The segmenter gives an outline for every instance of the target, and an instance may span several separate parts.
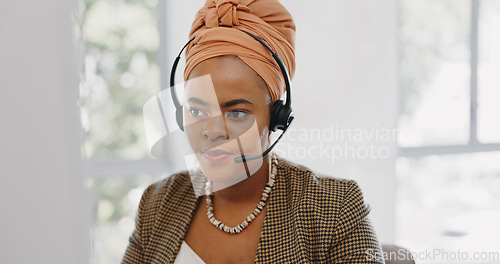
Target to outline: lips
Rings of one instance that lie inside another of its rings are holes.
[[[232,153],[227,152],[220,149],[205,149],[201,151],[203,152],[201,153],[206,153],[206,154],[215,156],[222,155],[231,155]]]
[[[224,162],[225,160],[233,155],[233,153],[230,153],[220,149],[205,149],[201,151],[201,152],[204,158],[211,163],[216,164],[218,164]]]

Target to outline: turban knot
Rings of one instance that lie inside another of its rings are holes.
[[[260,38],[265,42],[279,55],[288,71],[289,77],[293,77],[295,70],[294,40],[295,36],[295,25],[292,17],[278,0],[206,0],[205,4],[197,13],[190,31],[189,38],[196,38],[186,48],[186,67],[184,71],[184,80],[188,79],[191,72],[197,64],[210,58],[226,55],[235,55],[259,75],[267,85],[273,102],[279,99],[285,91],[284,80],[280,68],[269,51],[260,43],[240,30],[248,32]]]
[[[238,14],[237,16],[238,11],[251,12],[249,8],[239,3],[239,0],[212,0],[207,3],[206,10],[204,18],[205,23],[208,28],[222,26],[230,27],[239,25]]]

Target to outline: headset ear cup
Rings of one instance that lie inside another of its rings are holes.
[[[184,131],[183,120],[183,108],[181,105],[181,107],[176,109],[176,120],[179,127],[182,131]]]
[[[286,128],[293,119],[292,112],[291,108],[286,106],[282,100],[277,100],[273,105],[271,112],[271,117],[270,124],[269,128],[271,129],[269,130],[274,132],[278,129],[282,130],[286,129]]]
[[[274,132],[278,129],[283,130],[285,129],[288,124],[288,120],[291,113],[291,109],[290,109],[286,106],[282,100],[277,100],[274,104],[271,111],[270,130]]]

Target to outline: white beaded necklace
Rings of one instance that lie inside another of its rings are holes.
[[[221,230],[228,233],[233,234],[238,234],[243,230],[258,216],[265,206],[270,192],[275,180],[275,175],[277,170],[276,166],[278,165],[276,155],[272,154],[272,161],[269,162],[269,176],[268,181],[262,193],[262,197],[254,211],[240,224],[231,228],[215,218],[214,210],[214,206],[212,202],[213,194],[211,188],[211,182],[207,180],[205,188],[206,193],[207,215],[210,222]]]

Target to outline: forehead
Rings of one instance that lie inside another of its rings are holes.
[[[265,83],[260,76],[236,56],[220,56],[222,57],[211,58],[201,62],[193,69],[186,84],[186,88],[185,92],[187,96],[205,96],[207,100],[210,98],[215,99],[215,95],[220,103],[225,101],[240,98],[250,99],[256,103],[267,103],[269,92]]]

